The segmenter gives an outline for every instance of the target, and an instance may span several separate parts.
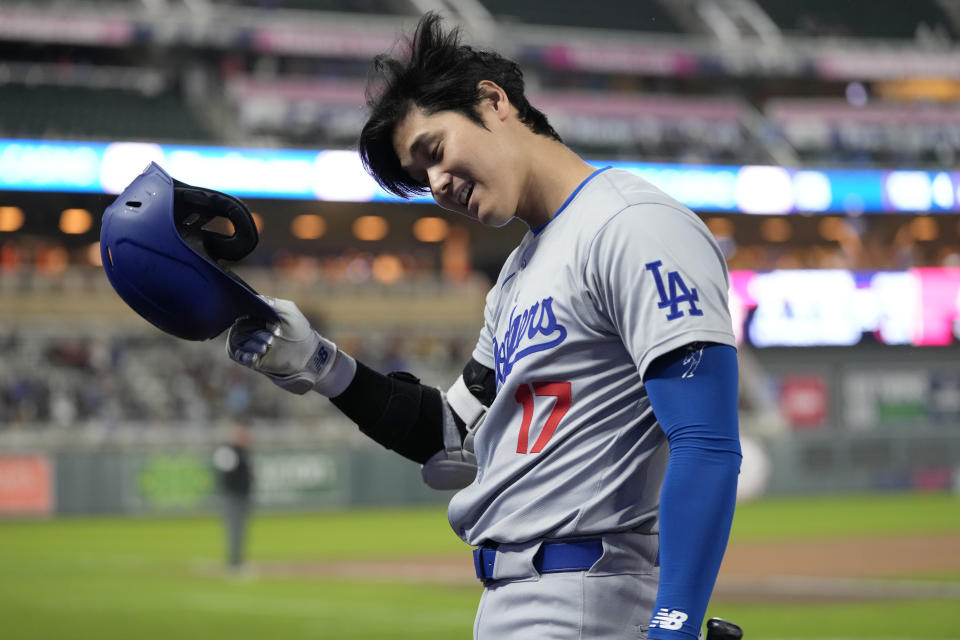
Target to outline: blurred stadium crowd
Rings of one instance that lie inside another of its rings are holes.
[[[291,402],[263,377],[251,375],[225,358],[223,339],[189,344],[159,332],[78,325],[69,326],[50,322],[41,326],[19,327],[4,326],[0,331],[0,431],[15,432],[46,427],[60,431],[59,438],[66,443],[87,431],[98,439],[113,440],[127,428],[160,423],[182,432],[187,438],[196,426],[203,430],[216,426],[224,419],[278,425],[305,423],[322,427],[325,420],[335,419],[336,410],[326,401]],[[362,336],[339,332],[338,341],[369,365],[381,371],[414,370],[438,387],[456,376],[473,347],[457,335],[420,337],[388,332]],[[348,434],[330,434],[339,440]]]
[[[364,121],[364,85],[372,56],[389,48],[425,9],[440,9],[464,25],[470,40],[499,50],[522,63],[532,103],[543,109],[568,143],[588,159],[813,167],[957,170],[960,148],[960,0],[649,0],[627,3],[611,0],[539,2],[516,0],[0,0],[0,138],[154,142],[278,148],[350,149]],[[138,325],[114,326],[87,309],[77,324],[24,311],[37,294],[67,301],[60,314],[109,293],[99,267],[97,218],[112,197],[102,194],[0,193],[0,431],[96,424],[106,429],[133,423],[200,424],[231,413],[274,422],[305,421],[327,412],[327,403],[290,403],[267,384],[225,360],[220,341],[200,345],[180,343]],[[423,223],[437,215],[430,205],[359,205],[252,200],[263,227],[263,242],[249,262],[268,282],[293,281],[324,310],[337,306],[338,292],[365,287],[408,287],[418,295],[483,289],[523,230],[513,226],[498,234],[457,220]],[[852,202],[844,213],[779,216],[700,211],[726,252],[731,269],[761,271],[776,269],[902,270],[917,267],[960,267],[960,229],[955,216],[923,212],[867,216]],[[430,326],[396,328],[395,317],[379,317],[361,332],[347,323],[331,321],[331,335],[378,369],[411,368],[436,385],[446,384],[470,354],[477,326],[455,321],[446,334]],[[760,411],[777,410],[777,394],[757,377],[745,403]],[[373,215],[389,221],[394,231],[372,232],[360,221]],[[74,229],[64,222],[67,210],[86,211],[80,222]]]

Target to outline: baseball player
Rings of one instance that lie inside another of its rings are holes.
[[[228,332],[228,355],[294,393],[317,392],[328,397],[372,439],[421,465],[424,480],[435,488],[462,488],[449,503],[449,522],[462,539],[474,547],[475,570],[485,586],[473,630],[479,640],[546,638],[573,639],[697,638],[732,523],[740,458],[737,409],[737,360],[727,302],[728,278],[722,254],[705,226],[692,212],[644,180],[626,171],[590,166],[564,145],[543,114],[526,101],[521,69],[500,55],[461,44],[458,30],[445,31],[435,13],[422,17],[404,58],[378,56],[369,101],[371,114],[358,143],[366,168],[384,188],[401,196],[429,191],[440,206],[497,228],[518,217],[530,227],[488,294],[479,340],[461,376],[445,392],[423,385],[411,373],[378,374],[314,331],[292,301],[268,299],[280,321],[240,318]]]
[[[232,572],[238,573],[244,570],[247,532],[252,502],[252,494],[254,479],[251,457],[251,432],[245,425],[237,424],[232,428],[230,441],[219,445],[213,452],[212,461],[222,499],[222,519],[227,546],[227,565]]]

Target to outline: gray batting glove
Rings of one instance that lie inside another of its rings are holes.
[[[296,305],[291,301],[259,296],[273,307],[280,319],[276,322],[250,317],[242,317],[235,322],[228,332],[226,348],[229,357],[240,364],[265,375],[281,388],[296,394],[303,394],[311,390],[333,397],[343,391],[352,379],[356,364],[350,357],[338,352],[336,345],[316,332]],[[338,358],[341,366],[335,368]]]

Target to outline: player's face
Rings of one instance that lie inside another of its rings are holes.
[[[481,115],[489,128],[485,129],[461,114],[453,111],[442,111],[429,115],[414,106],[394,130],[393,144],[401,164],[411,177],[429,186],[436,202],[445,209],[467,215],[486,225],[497,227],[504,225],[516,214],[520,195],[516,156],[510,143],[509,132],[487,103],[480,104]]]

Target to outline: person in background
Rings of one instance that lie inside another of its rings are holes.
[[[254,478],[250,456],[251,436],[250,431],[246,426],[238,424],[232,428],[230,441],[220,445],[215,449],[213,456],[213,465],[217,475],[218,486],[222,499],[222,515],[227,545],[227,558],[228,568],[233,572],[240,572],[244,569],[246,535],[251,505],[251,498]]]

